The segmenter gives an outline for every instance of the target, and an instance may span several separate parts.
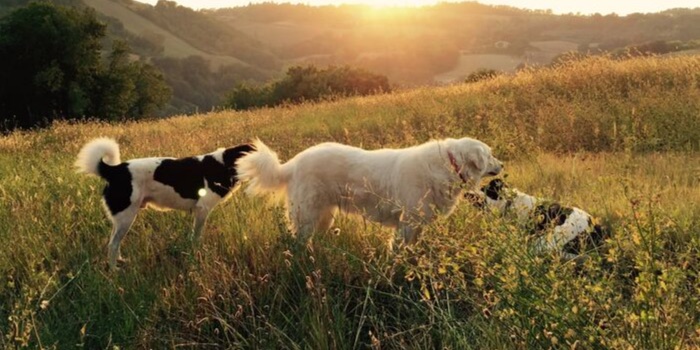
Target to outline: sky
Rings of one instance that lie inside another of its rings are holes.
[[[588,14],[599,13],[604,14],[615,13],[622,15],[638,12],[642,13],[657,12],[671,8],[691,8],[700,7],[700,0],[568,0],[479,0],[480,3],[496,5],[506,5],[520,8],[535,9],[550,9],[555,13],[575,13]],[[440,2],[446,2],[441,0],[276,0],[272,2],[301,3],[311,5],[320,5],[350,3],[358,3],[388,6],[411,6],[430,5]],[[178,4],[196,9],[244,6],[251,3],[266,2],[271,0],[175,0]],[[158,0],[136,0],[154,5]]]

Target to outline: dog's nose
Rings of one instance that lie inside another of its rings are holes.
[[[504,168],[504,166],[502,162],[498,161],[496,161],[496,165],[494,170],[488,174],[494,176],[499,174]]]

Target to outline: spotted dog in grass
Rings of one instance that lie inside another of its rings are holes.
[[[534,253],[559,252],[564,259],[575,259],[581,257],[587,250],[599,248],[610,235],[601,225],[595,224],[591,215],[580,208],[563,206],[558,203],[538,198],[510,188],[501,178],[492,180],[478,191],[470,191],[465,194],[465,198],[475,206],[481,208],[488,208],[506,216],[512,216],[535,237],[533,248]]]
[[[99,176],[107,182],[102,196],[107,215],[113,223],[113,227],[108,247],[109,264],[112,269],[117,269],[117,261],[123,262],[120,251],[120,243],[134,221],[139,210],[148,206],[160,209],[176,209],[194,212],[194,238],[198,239],[204,227],[207,217],[217,204],[226,199],[237,187],[237,173],[235,163],[237,159],[254,150],[251,144],[244,144],[229,148],[221,148],[211,153],[184,158],[153,157],[134,159],[122,163],[118,144],[111,138],[98,138],[89,142],[80,150],[75,164],[79,172]]]

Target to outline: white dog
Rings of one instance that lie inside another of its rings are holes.
[[[418,146],[402,149],[382,149],[370,151],[337,143],[325,143],[314,146],[303,151],[284,164],[280,163],[276,154],[259,140],[253,141],[256,152],[248,154],[237,161],[238,178],[242,181],[250,181],[246,191],[254,195],[269,192],[275,192],[285,195],[288,215],[293,229],[301,240],[307,240],[314,231],[325,231],[331,227],[336,210],[363,215],[369,219],[387,226],[397,227],[404,243],[414,243],[420,233],[422,224],[430,222],[439,214],[450,214],[461,195],[460,185],[471,181],[477,184],[484,175],[496,175],[501,171],[502,163],[492,156],[490,147],[480,141],[468,138],[431,141]]]
[[[602,245],[608,234],[600,225],[594,224],[591,215],[578,207],[564,207],[557,203],[530,196],[515,189],[510,189],[502,179],[493,179],[478,192],[470,191],[464,195],[474,206],[491,208],[504,215],[514,214],[520,224],[527,228],[536,237],[533,248],[536,255],[545,252],[558,252],[566,259],[573,259],[585,252],[585,248],[596,248]]]
[[[162,209],[176,209],[193,211],[195,215],[194,226],[194,237],[199,237],[211,210],[231,193],[237,183],[235,161],[245,153],[253,151],[252,146],[247,144],[225,149],[221,148],[209,154],[179,159],[158,157],[134,159],[121,163],[118,144],[114,140],[106,138],[98,138],[87,143],[80,151],[75,164],[79,172],[96,175],[108,181],[103,193],[103,200],[107,215],[114,224],[109,243],[109,263],[111,268],[117,269],[117,260],[122,260],[120,252],[120,242],[129,229],[140,209],[148,205]]]

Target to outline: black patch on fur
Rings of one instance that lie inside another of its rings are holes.
[[[192,156],[188,158],[174,159],[164,159],[156,169],[153,176],[154,180],[162,183],[173,188],[181,197],[196,200],[199,198],[198,191],[204,187],[204,176],[202,162]]]
[[[504,182],[500,179],[492,179],[487,186],[482,187],[481,191],[488,197],[494,200],[500,199],[503,190],[506,186]]]
[[[568,207],[564,207],[557,203],[546,203],[537,206],[534,211],[535,219],[535,234],[549,227],[562,225],[573,211],[573,209]]]
[[[238,159],[246,154],[255,151],[254,147],[250,144],[245,144],[234,147],[226,149],[223,153],[223,159],[224,163],[227,167],[231,167],[235,169],[235,163]]]
[[[128,162],[122,163],[113,167],[101,161],[98,165],[98,174],[108,182],[103,191],[103,197],[109,210],[113,216],[126,209],[131,205],[131,196],[133,191],[132,186],[132,175],[128,168]]]
[[[232,169],[219,162],[211,155],[207,155],[202,160],[202,166],[204,178],[206,179],[208,186],[211,190],[221,197],[225,197],[233,186],[233,183],[235,174],[232,174]]]
[[[609,237],[608,232],[599,225],[593,225],[592,221],[589,218],[589,230],[581,233],[574,239],[566,243],[563,249],[564,252],[578,255],[584,253],[584,249],[595,249],[601,247]]]
[[[154,180],[162,183],[173,188],[181,197],[195,200],[199,200],[199,190],[205,187],[205,178],[209,189],[221,197],[225,197],[231,190],[237,181],[236,176],[235,161],[246,153],[254,149],[249,145],[243,145],[227,149],[223,152],[222,156],[224,164],[220,163],[214,156],[208,155],[204,156],[201,161],[194,157],[175,159],[164,159],[154,172]]]

